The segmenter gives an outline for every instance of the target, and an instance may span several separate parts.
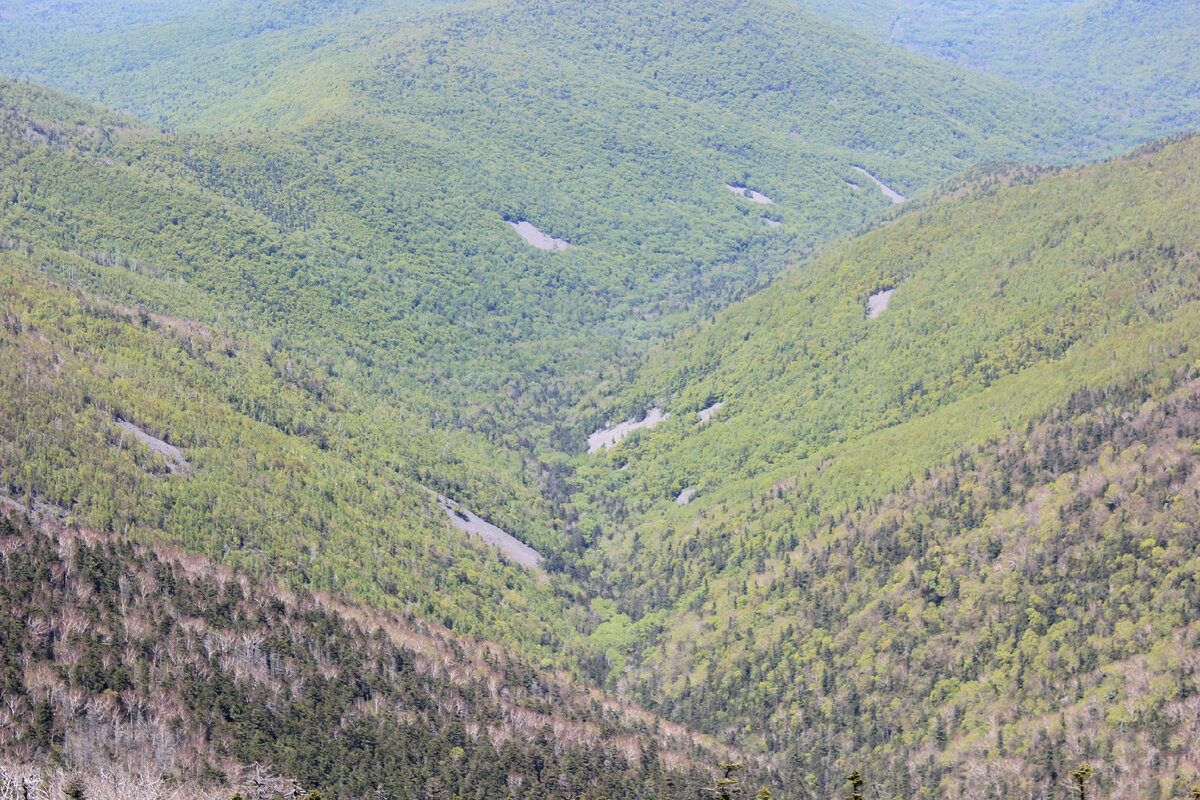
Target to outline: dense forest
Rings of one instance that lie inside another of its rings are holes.
[[[809,799],[844,795],[879,798],[1052,798],[1080,788],[1114,800],[1183,798],[1200,780],[1200,555],[1194,533],[1200,517],[1200,222],[1200,138],[1180,131],[1195,127],[1194,8],[1107,0],[1009,4],[880,2],[486,0],[479,2],[0,3],[0,245],[0,797],[203,796],[361,798],[692,798],[727,789]],[[530,567],[505,557],[473,519],[537,550]],[[745,761],[743,784],[721,784],[719,763]]]
[[[630,680],[633,695],[654,700],[686,722],[717,721],[776,752],[791,780],[831,785],[849,752],[857,763],[885,763],[900,796],[961,794],[973,787],[990,797],[1028,796],[1078,760],[1102,763],[1094,779],[1108,797],[1179,796],[1172,782],[1195,781],[1196,697],[1200,692],[1200,645],[1193,622],[1200,586],[1200,561],[1192,534],[1199,511],[1195,454],[1197,384],[1193,357],[1173,373],[1075,395],[1046,417],[1003,439],[957,453],[945,468],[922,475],[900,491],[817,516],[813,480],[777,485],[731,520],[705,513],[710,522],[638,548],[640,564],[613,578],[614,593],[632,610],[675,602],[672,616],[646,615],[632,630],[645,630],[651,618],[662,633]],[[669,578],[645,584],[635,574],[638,567]],[[645,645],[633,640],[623,643],[635,654]]]
[[[718,322],[680,334],[649,358],[635,381],[609,387],[607,406],[613,416],[635,413],[656,403],[677,414],[634,447],[612,451],[598,469],[629,466],[621,481],[650,487],[644,503],[679,492],[670,482],[700,481],[704,469],[716,485],[802,467],[861,437],[936,414],[983,392],[1004,393],[1018,375],[1100,347],[1128,348],[1158,324],[1188,326],[1191,304],[1200,298],[1195,244],[1200,235],[1190,209],[1200,202],[1200,190],[1192,177],[1200,162],[1200,138],[1184,136],[1108,162],[1075,169],[999,166],[951,181],[929,197],[905,204],[893,220],[823,253],[758,295],[730,309]],[[1070,392],[1069,383],[1028,388],[1008,413],[1025,416]],[[891,463],[892,476],[922,469],[930,451],[912,437],[913,461]],[[693,412],[723,400],[719,425],[702,425]],[[1133,375],[1145,367],[1136,352],[1118,350],[1118,366]],[[890,289],[888,309],[876,319],[869,315],[869,297]],[[984,433],[995,420],[964,418],[959,428]],[[1087,371],[1072,379],[1083,385],[1101,376]]]
[[[1151,3],[1123,0],[1019,0],[1000,4],[976,0],[949,0],[935,4],[904,0],[838,0],[797,0],[801,7],[829,16],[855,30],[916,52],[1047,93],[1063,106],[1079,108],[1075,132],[1078,137],[1125,147],[1157,134],[1194,129],[1200,108],[1194,88],[1200,77],[1200,64],[1195,57],[1194,43],[1200,30],[1200,9],[1186,0],[1163,0]]]
[[[441,623],[502,638],[518,628],[520,641],[551,643],[567,636],[560,604],[550,598],[538,575],[499,559],[481,544],[451,536],[433,490],[453,492],[455,474],[503,481],[483,460],[473,463],[442,455],[450,443],[379,403],[364,406],[327,377],[285,357],[183,321],[116,306],[28,276],[51,262],[67,271],[88,261],[62,252],[33,249],[0,252],[0,278],[6,309],[0,344],[3,372],[0,425],[4,438],[3,489],[25,505],[44,504],[99,529],[147,541],[161,538],[240,566],[266,570],[310,587],[348,592],[388,607],[415,607]],[[178,449],[186,462],[181,470],[122,426],[123,421]],[[414,470],[406,455],[426,452],[446,467]]]
[[[1177,581],[1138,565],[1160,542],[1145,535],[1103,546],[1110,529],[1127,538],[1146,527],[1176,549],[1183,587],[1197,562],[1187,484],[1193,431],[1175,420],[1192,389],[1197,291],[1194,164],[1200,141],[1184,137],[1108,163],[1070,170],[1005,167],[958,179],[860,238],[830,249],[798,271],[709,324],[678,337],[608,401],[627,414],[660,403],[672,416],[581,466],[562,516],[573,521],[574,572],[613,603],[610,626],[592,637],[621,669],[592,673],[691,723],[720,724],[732,740],[778,754],[790,780],[830,786],[849,752],[889,763],[889,792],[953,795],[985,777],[964,778],[967,761],[1009,763],[1014,773],[989,777],[996,797],[1025,796],[1079,755],[1107,760],[1095,780],[1114,796],[1141,796],[1159,781],[1137,759],[1154,759],[1163,772],[1162,792],[1193,760],[1187,731],[1137,715],[1126,720],[1153,743],[1117,756],[1102,727],[1083,736],[1084,722],[1034,725],[1068,689],[1083,706],[1121,663],[1143,663],[1168,642],[1191,664],[1187,589],[1178,598],[1172,625],[1165,598],[1149,595]],[[1109,520],[1119,503],[1093,507],[1074,492],[1079,482],[1113,483],[1118,473],[1131,483],[1116,490],[1146,517]],[[1138,599],[1093,607],[1085,597],[1117,595],[1105,566],[1132,555],[1127,582]],[[1127,701],[1147,707],[1186,700],[1195,690],[1190,666],[1168,678],[1173,694]],[[1122,645],[1117,632],[1134,608],[1149,609],[1157,627]],[[1011,631],[990,620],[991,646],[967,632],[984,612],[1019,613]],[[1008,719],[1007,749],[969,744]],[[1047,735],[1086,742],[1049,756],[1034,754]],[[867,298],[893,288],[886,311],[872,319]],[[1008,581],[997,581],[1015,553],[1032,559]],[[1092,475],[1086,468],[1104,455],[1123,466]],[[1101,419],[1132,427],[1083,435]],[[1087,658],[1077,655],[1069,630],[1090,642]],[[1169,523],[1156,516],[1165,503],[1184,516]],[[984,713],[988,690],[1008,711]],[[706,422],[696,412],[723,403]],[[685,488],[695,490],[685,506],[676,499]],[[1157,403],[1165,416],[1144,420]],[[1171,480],[1144,478],[1167,469]]]
[[[8,506],[0,511],[4,582],[0,586],[0,672],[4,677],[0,713],[0,748],[8,771],[19,772],[22,764],[61,761],[92,774],[105,773],[142,782],[141,790],[182,780],[218,797],[238,791],[251,798],[286,796],[302,789],[327,796],[386,797],[696,797],[709,780],[704,762],[737,755],[648,714],[574,689],[564,676],[547,672],[491,643],[461,638],[419,616],[386,613],[304,591],[296,592],[178,551],[137,546],[84,529],[65,529],[48,522],[34,526]]]

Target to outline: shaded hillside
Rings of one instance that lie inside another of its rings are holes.
[[[564,676],[544,672],[492,643],[456,637],[436,623],[347,604],[333,597],[290,590],[173,550],[135,546],[85,529],[34,528],[9,506],[0,511],[1,601],[6,612],[0,622],[0,674],[4,675],[0,752],[8,759],[58,760],[88,774],[138,775],[146,785],[166,776],[219,795],[230,782],[254,797],[268,797],[282,781],[255,786],[256,770],[338,797],[696,797],[709,776],[692,762],[694,755],[725,753],[690,733],[641,712],[574,689]]]
[[[179,114],[204,112],[195,106],[193,95],[179,92],[179,76],[188,75],[189,92],[207,98],[207,104],[246,109],[248,96],[257,98],[259,107],[272,105],[273,90],[259,91],[256,76],[268,71],[294,94],[290,102],[284,97],[274,111],[286,120],[304,117],[315,106],[338,106],[345,101],[329,84],[337,85],[350,53],[338,45],[358,38],[375,26],[411,23],[418,3],[335,3],[295,2],[251,6],[231,0],[200,0],[183,5],[174,2],[104,3],[79,4],[54,0],[36,5],[17,1],[0,3],[0,20],[4,20],[5,54],[12,58],[4,71],[8,76],[29,78],[130,113],[160,125]],[[343,26],[345,39],[330,35],[330,24]]]

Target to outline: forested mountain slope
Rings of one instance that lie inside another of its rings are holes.
[[[525,497],[518,513],[497,500],[494,518],[535,545],[553,553],[551,526],[536,514],[531,489],[511,482],[519,470],[494,461],[495,453],[420,425],[389,405],[365,400],[301,359],[190,322],[114,305],[55,282],[104,266],[76,254],[20,245],[0,251],[4,327],[0,331],[2,475],[4,495],[139,541],[164,541],[280,577],[293,585],[342,590],[386,607],[408,608],[456,628],[536,645],[564,641],[571,632],[543,577],[505,561],[491,548],[449,527],[434,492]]]
[[[296,123],[270,133],[173,135],[25,84],[3,83],[2,221],[10,298],[5,477],[8,492],[144,540],[157,537],[242,565],[271,569],[303,585],[342,589],[383,604],[411,604],[447,623],[548,648],[571,637],[564,606],[530,576],[447,532],[429,489],[454,496],[554,558],[562,538],[537,497],[541,472],[510,450],[577,449],[586,430],[564,426],[573,400],[617,360],[752,288],[782,266],[786,252],[861,222],[888,200],[845,182],[860,162],[882,174],[929,180],[979,150],[992,155],[1032,146],[1032,107],[953,73],[882,49],[780,7],[782,29],[820,51],[791,67],[786,104],[802,106],[836,89],[869,140],[860,154],[838,134],[813,143],[811,131],[775,118],[779,103],[754,110],[748,50],[717,53],[701,74],[736,82],[704,97],[685,87],[662,90],[626,55],[632,41],[611,33],[620,8],[596,18],[585,3],[560,9],[532,6],[516,25],[509,5],[475,16],[451,13],[399,32],[349,6],[297,7],[251,24],[245,13],[212,4],[189,7],[182,22],[161,5],[142,15],[69,17],[88,38],[58,53],[79,56],[88,40],[116,62],[99,74],[125,91],[149,91],[138,111],[164,100],[229,121],[198,98],[229,74],[208,69],[210,59],[243,72],[271,98],[284,97],[296,76],[277,57],[310,59],[317,71],[300,82],[329,92],[329,105],[287,95],[304,113],[279,116],[272,100],[233,99],[258,125]],[[916,119],[866,114],[866,74],[841,75],[848,50],[866,46],[898,75],[915,69],[915,79],[886,86],[887,108],[933,108],[945,96],[970,120],[921,140],[939,155],[927,162],[905,161],[902,140]],[[676,41],[768,50],[782,41],[780,30],[757,29],[745,43],[735,36],[745,10],[703,8],[680,4],[692,27]],[[126,438],[125,422],[180,448],[191,464],[186,474],[161,474],[169,465]],[[540,254],[520,241],[505,222],[526,218],[572,241],[568,252]],[[179,58],[200,58],[175,79],[142,80],[140,61],[156,61],[166,38]],[[763,222],[764,207],[728,191],[726,181],[772,192],[776,233]],[[566,20],[558,48],[531,60],[529,44],[548,33],[552,18]],[[568,57],[608,31],[602,55],[567,69]],[[229,61],[211,45],[236,38],[257,66]],[[312,36],[327,36],[345,59],[311,60]],[[29,7],[11,10],[4,35],[25,32]],[[150,47],[131,62],[119,61],[121,44]],[[278,43],[278,49],[247,47],[246,37]],[[646,28],[663,46],[675,32]],[[458,74],[463,62],[486,65],[473,75]],[[1017,139],[993,124],[1011,118]]]
[[[0,278],[3,282],[3,459],[0,468],[6,495],[56,507],[103,531],[172,543],[313,588],[341,590],[387,607],[413,607],[448,625],[541,648],[571,637],[563,606],[539,578],[464,534],[450,531],[436,494],[448,495],[554,559],[562,536],[539,499],[538,474],[521,456],[446,422],[451,402],[430,409],[419,383],[374,393],[367,343],[387,344],[397,359],[411,359],[415,325],[405,319],[399,333],[369,322],[384,310],[367,302],[350,305],[336,294],[350,283],[335,251],[292,236],[258,212],[156,169],[164,163],[144,154],[159,136],[56,95],[9,84],[14,97],[0,124],[4,145]],[[182,452],[183,470],[138,440],[126,423]]]
[[[1069,126],[1055,109],[1024,92],[889,48],[771,0],[715,5],[679,0],[663,10],[628,4],[506,2],[418,13],[413,8],[282,5],[253,27],[242,12],[209,3],[172,14],[158,6],[138,24],[120,13],[103,23],[43,8],[44,20],[59,19],[58,37],[84,36],[72,45],[34,35],[28,9],[13,9],[3,31],[15,71],[39,73],[33,53],[53,49],[54,75],[83,75],[106,87],[143,94],[120,105],[194,130],[186,135],[123,134],[83,142],[78,128],[94,111],[77,110],[78,121],[43,114],[42,123],[60,134],[47,150],[21,138],[26,122],[12,122],[16,224],[27,238],[79,248],[117,248],[143,261],[187,262],[173,273],[239,311],[243,325],[288,344],[336,342],[373,393],[394,395],[422,412],[518,445],[575,451],[593,420],[568,424],[570,407],[604,374],[616,374],[649,344],[753,291],[817,243],[856,227],[891,204],[855,167],[865,168],[903,193],[912,193],[983,157],[1040,155],[1062,149]],[[197,225],[203,213],[229,215],[242,233],[251,224],[266,243],[247,279],[218,269],[205,254],[234,253],[240,232],[220,230],[222,245],[193,246],[214,236]],[[546,253],[523,242],[508,223],[527,221],[572,246]],[[238,82],[208,68],[208,60],[239,46],[254,63],[238,66]],[[36,89],[8,83],[6,101],[20,114]],[[154,80],[144,80],[147,63],[175,65]],[[179,63],[157,57],[166,39]],[[146,197],[179,190],[169,204]]]
[[[1200,8],[1187,0],[1140,2],[1136,0],[1064,0],[996,3],[967,0],[933,3],[896,0],[851,3],[801,0],[800,7],[828,16],[852,28],[922,54],[1055,94],[1062,103],[1081,109],[1086,131],[1112,146],[1123,147],[1152,135],[1194,128],[1200,123],[1200,101],[1197,94],[1200,72],[1196,41],[1200,38]]]
[[[1042,367],[1131,331],[1141,336],[1154,324],[1186,323],[1184,310],[1200,291],[1195,263],[1200,228],[1190,211],[1200,200],[1200,184],[1192,176],[1200,156],[1200,137],[1188,137],[1147,147],[1131,156],[1076,169],[1009,166],[984,170],[944,186],[936,197],[906,205],[896,217],[857,238],[830,248],[765,291],[668,343],[651,357],[633,383],[610,386],[615,417],[659,403],[676,415],[626,452],[614,451],[614,461],[630,464],[629,479],[652,475],[665,480],[699,480],[696,468],[707,468],[717,483],[757,475],[948,407],[1033,367]],[[720,425],[702,424],[692,413],[721,400]],[[891,290],[886,310],[874,317],[870,298]]]
[[[980,159],[1069,159],[1187,118],[1161,116],[1128,128],[1065,97],[1072,79],[1036,91],[898,50],[781,0],[629,2],[493,0],[465,5],[282,2],[259,13],[237,2],[151,3],[142,15],[111,4],[0,4],[0,70],[71,77],[68,87],[155,121],[153,126],[19,80],[0,80],[0,487],[7,504],[102,534],[5,529],[5,591],[19,613],[3,630],[10,753],[19,760],[75,759],[124,735],[140,755],[163,727],[139,728],[147,691],[171,700],[192,760],[167,761],[194,781],[232,780],[251,759],[343,798],[387,784],[395,796],[687,796],[697,785],[654,760],[685,770],[718,750],[649,738],[658,721],[636,710],[619,720],[575,679],[714,735],[783,775],[789,796],[830,797],[857,767],[887,796],[1052,796],[1078,761],[1090,760],[1106,797],[1178,796],[1197,773],[1197,639],[1197,337],[1200,332],[1200,138],[1183,136],[1086,168],[1023,166]],[[449,524],[438,495],[461,502],[545,554],[544,569],[520,567]],[[391,632],[440,640],[454,655],[441,666],[387,676],[386,657],[406,658]],[[587,433],[658,406],[670,414],[608,450],[583,455]],[[1111,82],[1148,107],[1177,96],[1123,71]],[[169,668],[146,630],[126,631],[121,606],[159,633]],[[913,197],[896,209],[870,177]],[[463,635],[500,643],[473,660]],[[377,612],[308,595],[337,590]],[[498,750],[488,726],[528,741]],[[203,554],[224,566],[167,554],[166,546]],[[301,710],[314,697],[332,727]],[[249,580],[263,572],[290,589]]]
[[[451,55],[458,85],[442,84],[440,101],[470,115],[515,98],[512,87],[543,82],[545,91],[524,96],[533,112],[560,93],[577,69],[595,80],[573,95],[583,116],[597,118],[605,112],[592,104],[619,89],[642,96],[647,89],[736,107],[758,122],[782,111],[784,122],[825,144],[861,136],[851,147],[872,149],[886,139],[892,154],[932,146],[943,160],[1029,143],[1030,133],[1044,138],[1063,110],[1037,106],[1013,88],[943,67],[862,37],[785,2],[699,3],[681,0],[656,8],[633,2],[597,4],[510,0],[439,9],[436,3],[289,2],[250,9],[241,4],[208,0],[183,7],[148,2],[135,15],[118,3],[98,3],[81,11],[67,4],[11,5],[5,12],[3,69],[10,75],[27,76],[154,121],[193,128],[274,127],[339,111],[352,104],[368,116],[382,109],[362,103],[359,82],[396,55],[420,51],[404,81],[410,85],[438,79]],[[457,87],[477,94],[486,78],[487,99],[454,92]],[[437,128],[456,124],[438,119]]]
[[[202,119],[227,126],[269,119],[275,123],[294,122],[345,104],[346,79],[354,67],[379,54],[370,46],[381,37],[418,30],[422,16],[444,4],[409,0],[385,2],[295,0],[253,5],[233,0],[202,0],[181,4],[167,0],[144,0],[136,3],[102,2],[84,4],[55,0],[35,4],[15,0],[0,2],[4,74],[24,77],[161,124],[184,124]]]
[[[624,615],[622,635],[606,639],[628,671],[607,677],[682,719],[708,720],[734,741],[776,753],[792,779],[828,791],[848,763],[874,763],[888,792],[952,796],[981,785],[1001,798],[1046,789],[1077,760],[1092,760],[1109,796],[1139,797],[1195,776],[1189,699],[1198,693],[1196,642],[1190,623],[1200,556],[1195,539],[1195,350],[1200,293],[1196,218],[1200,140],[1192,137],[1151,146],[1129,157],[1073,170],[999,169],[961,180],[861,237],[831,249],[779,283],[660,351],[619,401],[614,417],[658,402],[671,418],[581,465],[572,504],[577,546],[598,543],[577,564]],[[869,315],[868,297],[894,288],[883,313]],[[689,486],[699,492],[683,507],[674,498]],[[723,401],[706,423],[695,412]]]
[[[81,248],[116,247],[144,261],[187,260],[182,277],[242,313],[240,323],[287,346],[338,344],[338,356],[370,393],[391,395],[438,423],[471,428],[508,447],[575,452],[600,419],[572,414],[572,407],[599,381],[618,377],[649,345],[759,288],[816,246],[877,216],[890,202],[857,167],[909,196],[984,158],[1079,157],[1086,149],[1077,106],[904,52],[778,0],[662,4],[508,1],[461,6],[290,2],[255,11],[229,3],[148,4],[143,15],[100,5],[77,14],[62,5],[11,6],[1,29],[8,71],[47,79],[192,134],[119,136],[96,147],[85,163],[21,158],[20,224],[32,239]],[[236,226],[252,224],[269,242],[250,279],[216,273],[200,249],[175,246],[174,238],[204,240],[192,202],[235,204]],[[103,158],[132,168],[125,182],[182,188],[165,219],[112,180]],[[521,220],[572,246],[544,253],[521,241],[509,224]],[[29,210],[53,199],[69,220],[30,219]],[[96,216],[94,205],[122,211],[117,221]],[[267,282],[281,286],[278,296],[264,297]]]
[[[356,606],[334,596],[297,592],[168,548],[134,546],[90,530],[31,523],[8,505],[0,509],[0,553],[3,557],[0,632],[0,779],[38,775],[28,764],[61,762],[87,777],[83,785],[100,796],[108,787],[91,787],[98,774],[129,783],[121,797],[132,800],[182,786],[189,796],[227,796],[236,790],[256,800],[282,796],[294,785],[332,797],[662,797],[699,797],[709,778],[694,757],[727,758],[736,754],[639,710],[575,689],[564,675],[542,670],[493,643],[463,638],[428,620]],[[0,783],[0,792],[18,792],[21,788]]]

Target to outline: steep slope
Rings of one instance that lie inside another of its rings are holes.
[[[890,206],[856,166],[909,193],[982,156],[1034,153],[1044,108],[1001,86],[885,49],[782,5],[528,3],[448,10],[399,33],[337,27],[335,66],[300,77],[286,59],[252,63],[245,86],[225,97],[270,131],[208,133],[228,111],[209,106],[187,134],[168,134],[26,85],[2,83],[0,430],[4,491],[16,501],[146,543],[161,540],[309,587],[336,589],[577,668],[613,690],[772,757],[798,792],[831,793],[853,761],[891,792],[945,796],[984,782],[997,795],[1045,791],[1079,759],[1094,759],[1104,791],[1131,797],[1188,781],[1194,753],[1195,635],[1194,469],[1197,322],[1197,139],[1183,139],[1085,169],[987,168],[914,202],[865,235],[826,252],[709,324],[686,330],[634,372],[635,356],[767,283],[790,259]],[[437,494],[449,494],[546,552],[549,577],[514,566],[446,524]],[[595,424],[640,415],[657,402],[671,417],[602,454],[568,463]],[[407,791],[464,795],[477,787],[462,770],[430,778],[390,762],[388,778]],[[233,744],[267,737],[257,720],[211,719]],[[464,744],[461,760],[425,736],[422,747],[484,770],[493,754]],[[523,221],[570,247],[540,252],[517,237]],[[886,77],[878,91],[845,52],[865,52]],[[369,768],[334,791],[369,791]],[[64,737],[52,720],[22,737]],[[130,82],[151,103],[170,91]],[[238,700],[270,716],[270,697]],[[308,770],[294,751],[271,755]]]
[[[234,341],[229,350],[260,354],[272,376],[265,384],[248,369],[237,378],[249,388],[218,399],[257,421],[309,439],[310,445],[328,449],[331,435],[346,433],[350,453],[373,453],[405,479],[459,500],[534,546],[552,552],[555,535],[536,498],[535,474],[518,454],[460,430],[470,426],[512,445],[519,420],[495,422],[484,406],[470,404],[483,392],[475,386],[468,398],[442,384],[447,366],[436,361],[437,352],[484,354],[499,346],[494,333],[435,325],[442,318],[419,302],[431,293],[428,276],[414,269],[397,278],[398,264],[384,274],[327,231],[299,232],[287,225],[287,215],[306,211],[253,180],[245,159],[229,158],[223,168],[241,172],[238,201],[226,198],[180,172],[175,159],[194,157],[178,140],[136,127],[136,123],[28,86],[6,83],[0,135],[5,143],[0,217],[9,266],[26,276],[41,275],[119,307],[188,321]],[[307,407],[298,412],[279,399],[255,397],[272,385],[288,384]],[[367,426],[354,431],[346,423],[356,414]],[[73,341],[73,347],[104,346],[83,337]],[[155,406],[174,394],[160,386]],[[247,202],[246,194],[264,203],[265,213]],[[67,492],[43,482],[35,491]],[[221,386],[224,376],[203,380],[211,386]],[[265,171],[266,155],[252,166]]]
[[[404,358],[405,334],[357,321],[360,313],[379,313],[339,301],[337,254],[291,237],[262,215],[156,171],[152,159],[120,161],[120,147],[153,143],[156,135],[51,94],[12,85],[22,106],[5,112],[0,270],[4,283],[3,475],[5,493],[56,506],[102,530],[125,532],[145,540],[157,537],[246,566],[269,569],[302,585],[347,591],[387,606],[415,603],[437,619],[533,644],[567,636],[561,604],[537,587],[538,579],[448,527],[436,494],[450,496],[534,547],[553,555],[559,535],[542,507],[523,458],[403,407],[423,397],[415,389],[366,395],[372,379],[355,368],[366,341],[394,346]],[[452,566],[478,596],[468,599],[456,590],[437,592]],[[182,471],[153,452],[177,447],[191,466]],[[518,618],[502,610],[507,600],[529,610]]]
[[[656,353],[632,385],[611,387],[620,412],[634,412],[655,403],[676,412],[630,460],[647,475],[688,477],[694,462],[725,479],[763,474],[788,459],[793,462],[962,401],[1010,376],[1115,338],[1120,330],[1143,331],[1148,324],[1181,321],[1198,292],[1195,246],[1200,231],[1190,210],[1200,199],[1200,188],[1190,174],[1200,157],[1200,139],[1192,137],[1147,148],[1134,156],[1072,170],[1004,167],[944,188],[941,198],[909,205],[895,219],[847,243],[831,248],[759,295],[730,309],[717,324],[702,326]],[[704,425],[692,414],[720,399],[720,425]],[[891,289],[887,310],[874,319],[869,312],[870,298]]]
[[[8,497],[144,541],[163,540],[304,586],[342,590],[386,607],[408,607],[459,629],[539,645],[569,639],[562,606],[537,574],[503,560],[495,550],[450,526],[434,492],[462,492],[519,496],[529,490],[510,483],[513,473],[462,438],[436,433],[389,406],[365,400],[293,354],[263,348],[190,322],[113,305],[33,276],[40,270],[68,279],[97,265],[75,254],[23,246],[0,252],[4,328],[0,330],[2,490]],[[511,516],[515,531],[546,549],[551,526],[532,513],[532,498]]]
[[[863,167],[904,193],[915,192],[981,157],[1037,154],[1052,146],[1048,127],[1064,132],[1052,108],[1004,86],[895,51],[768,0],[719,6],[679,0],[670,24],[640,5],[504,3],[424,14],[419,24],[384,24],[397,9],[334,5],[314,14],[286,3],[256,29],[223,6],[201,5],[178,20],[159,8],[140,26],[117,13],[96,53],[112,64],[58,70],[145,95],[128,106],[223,135],[82,137],[70,119],[42,119],[59,136],[45,153],[19,136],[26,122],[12,122],[18,197],[11,222],[28,239],[83,249],[116,248],[146,262],[184,261],[173,273],[241,311],[245,324],[290,343],[339,341],[373,392],[402,397],[421,411],[515,444],[572,450],[581,430],[566,430],[568,408],[604,374],[620,369],[652,343],[764,285],[790,258],[888,208],[890,201],[854,169]],[[244,119],[210,98],[208,58],[239,46],[255,60],[232,92]],[[200,221],[206,214],[231,218],[223,242],[254,228],[264,241],[248,243],[256,274],[239,280],[219,263],[241,247],[218,243]],[[131,48],[160,48],[167,37],[183,59],[174,78],[125,80]],[[509,224],[523,221],[574,246],[545,253],[521,241]],[[33,89],[8,83],[3,91],[19,116]],[[326,40],[338,57],[310,56],[312,36]],[[81,21],[44,11],[67,37]],[[55,58],[84,57],[85,50],[55,45]],[[208,115],[189,121],[156,102]],[[13,23],[3,34],[17,39],[36,28]],[[787,54],[763,74],[765,52]],[[242,124],[270,128],[270,133],[232,133]],[[44,45],[8,41],[10,54]],[[186,21],[195,38],[169,36]],[[279,99],[300,115],[276,114]],[[255,49],[259,35],[276,44]],[[288,65],[309,58],[302,73]]]
[[[831,792],[848,764],[872,764],[872,777],[893,793],[953,796],[983,786],[1000,797],[1042,791],[1080,761],[1092,760],[1107,797],[1138,797],[1192,780],[1196,755],[1188,699],[1197,694],[1195,637],[1187,610],[1195,600],[1194,408],[1200,230],[1194,223],[1200,138],[1169,141],[1110,162],[1067,171],[1008,167],[963,179],[864,235],[824,253],[779,283],[655,354],[635,385],[618,390],[614,419],[656,403],[670,419],[581,464],[576,492],[562,513],[573,521],[576,547],[597,544],[575,564],[613,602],[625,636],[592,643],[615,650],[625,671],[606,676],[679,719],[704,720],[733,741],[774,752],[792,780]],[[872,317],[868,299],[893,288],[886,309]],[[675,501],[684,488],[697,490],[685,506]],[[723,403],[705,422],[695,412]]]
[[[0,671],[5,677],[0,708],[0,765],[5,779],[25,771],[12,760],[55,761],[90,778],[104,774],[148,787],[179,782],[188,795],[212,796],[240,791],[252,799],[284,795],[297,784],[330,797],[574,797],[593,794],[627,797],[698,797],[709,776],[693,760],[737,755],[643,712],[573,688],[563,675],[547,672],[489,642],[460,638],[434,623],[350,604],[334,596],[297,592],[171,549],[139,547],[84,529],[29,525],[23,514],[0,508],[1,602]]]
[[[858,509],[817,518],[809,506],[807,481],[776,488],[733,526],[702,531],[671,547],[667,556],[711,565],[725,574],[689,596],[665,641],[653,649],[636,681],[647,698],[666,698],[681,717],[736,730],[750,722],[751,736],[789,768],[789,785],[814,775],[818,786],[836,787],[840,763],[868,764],[870,778],[901,794],[1027,796],[1053,786],[1084,760],[1095,767],[1097,788],[1105,797],[1177,796],[1196,779],[1200,645],[1192,611],[1200,600],[1200,561],[1193,532],[1197,523],[1197,385],[1195,368],[1185,368],[1157,386],[1160,400],[1138,385],[1079,395],[1026,432],[956,456],[951,466]]]

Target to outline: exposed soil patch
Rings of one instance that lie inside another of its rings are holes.
[[[528,221],[521,220],[516,222],[511,221],[507,222],[527,243],[539,249],[556,251],[566,249],[572,245],[565,240],[551,236],[542,231]]]
[[[604,449],[613,447],[634,430],[641,428],[649,429],[671,416],[660,408],[651,408],[643,420],[637,421],[630,419],[609,428],[596,431],[588,437],[588,453],[592,454]]]
[[[863,168],[855,165],[854,169],[872,180],[886,197],[887,197],[894,203],[903,203],[906,198],[902,195],[886,185],[875,176]]]
[[[867,319],[873,319],[878,317],[888,308],[889,300],[896,289],[892,288],[871,295],[868,299],[868,310]]]
[[[754,202],[762,204],[773,204],[775,200],[756,191],[747,188],[747,187],[724,184],[730,191],[746,198]]]
[[[153,436],[134,424],[125,420],[117,419],[117,424],[127,433],[131,434],[145,445],[153,452],[162,455],[170,472],[176,474],[187,474],[191,472],[191,466],[184,456],[181,450],[163,440]]]
[[[487,522],[457,502],[442,495],[438,495],[438,502],[446,513],[451,524],[458,529],[478,537],[499,549],[511,560],[529,567],[539,567],[544,557],[537,551],[512,536],[498,527]]]

